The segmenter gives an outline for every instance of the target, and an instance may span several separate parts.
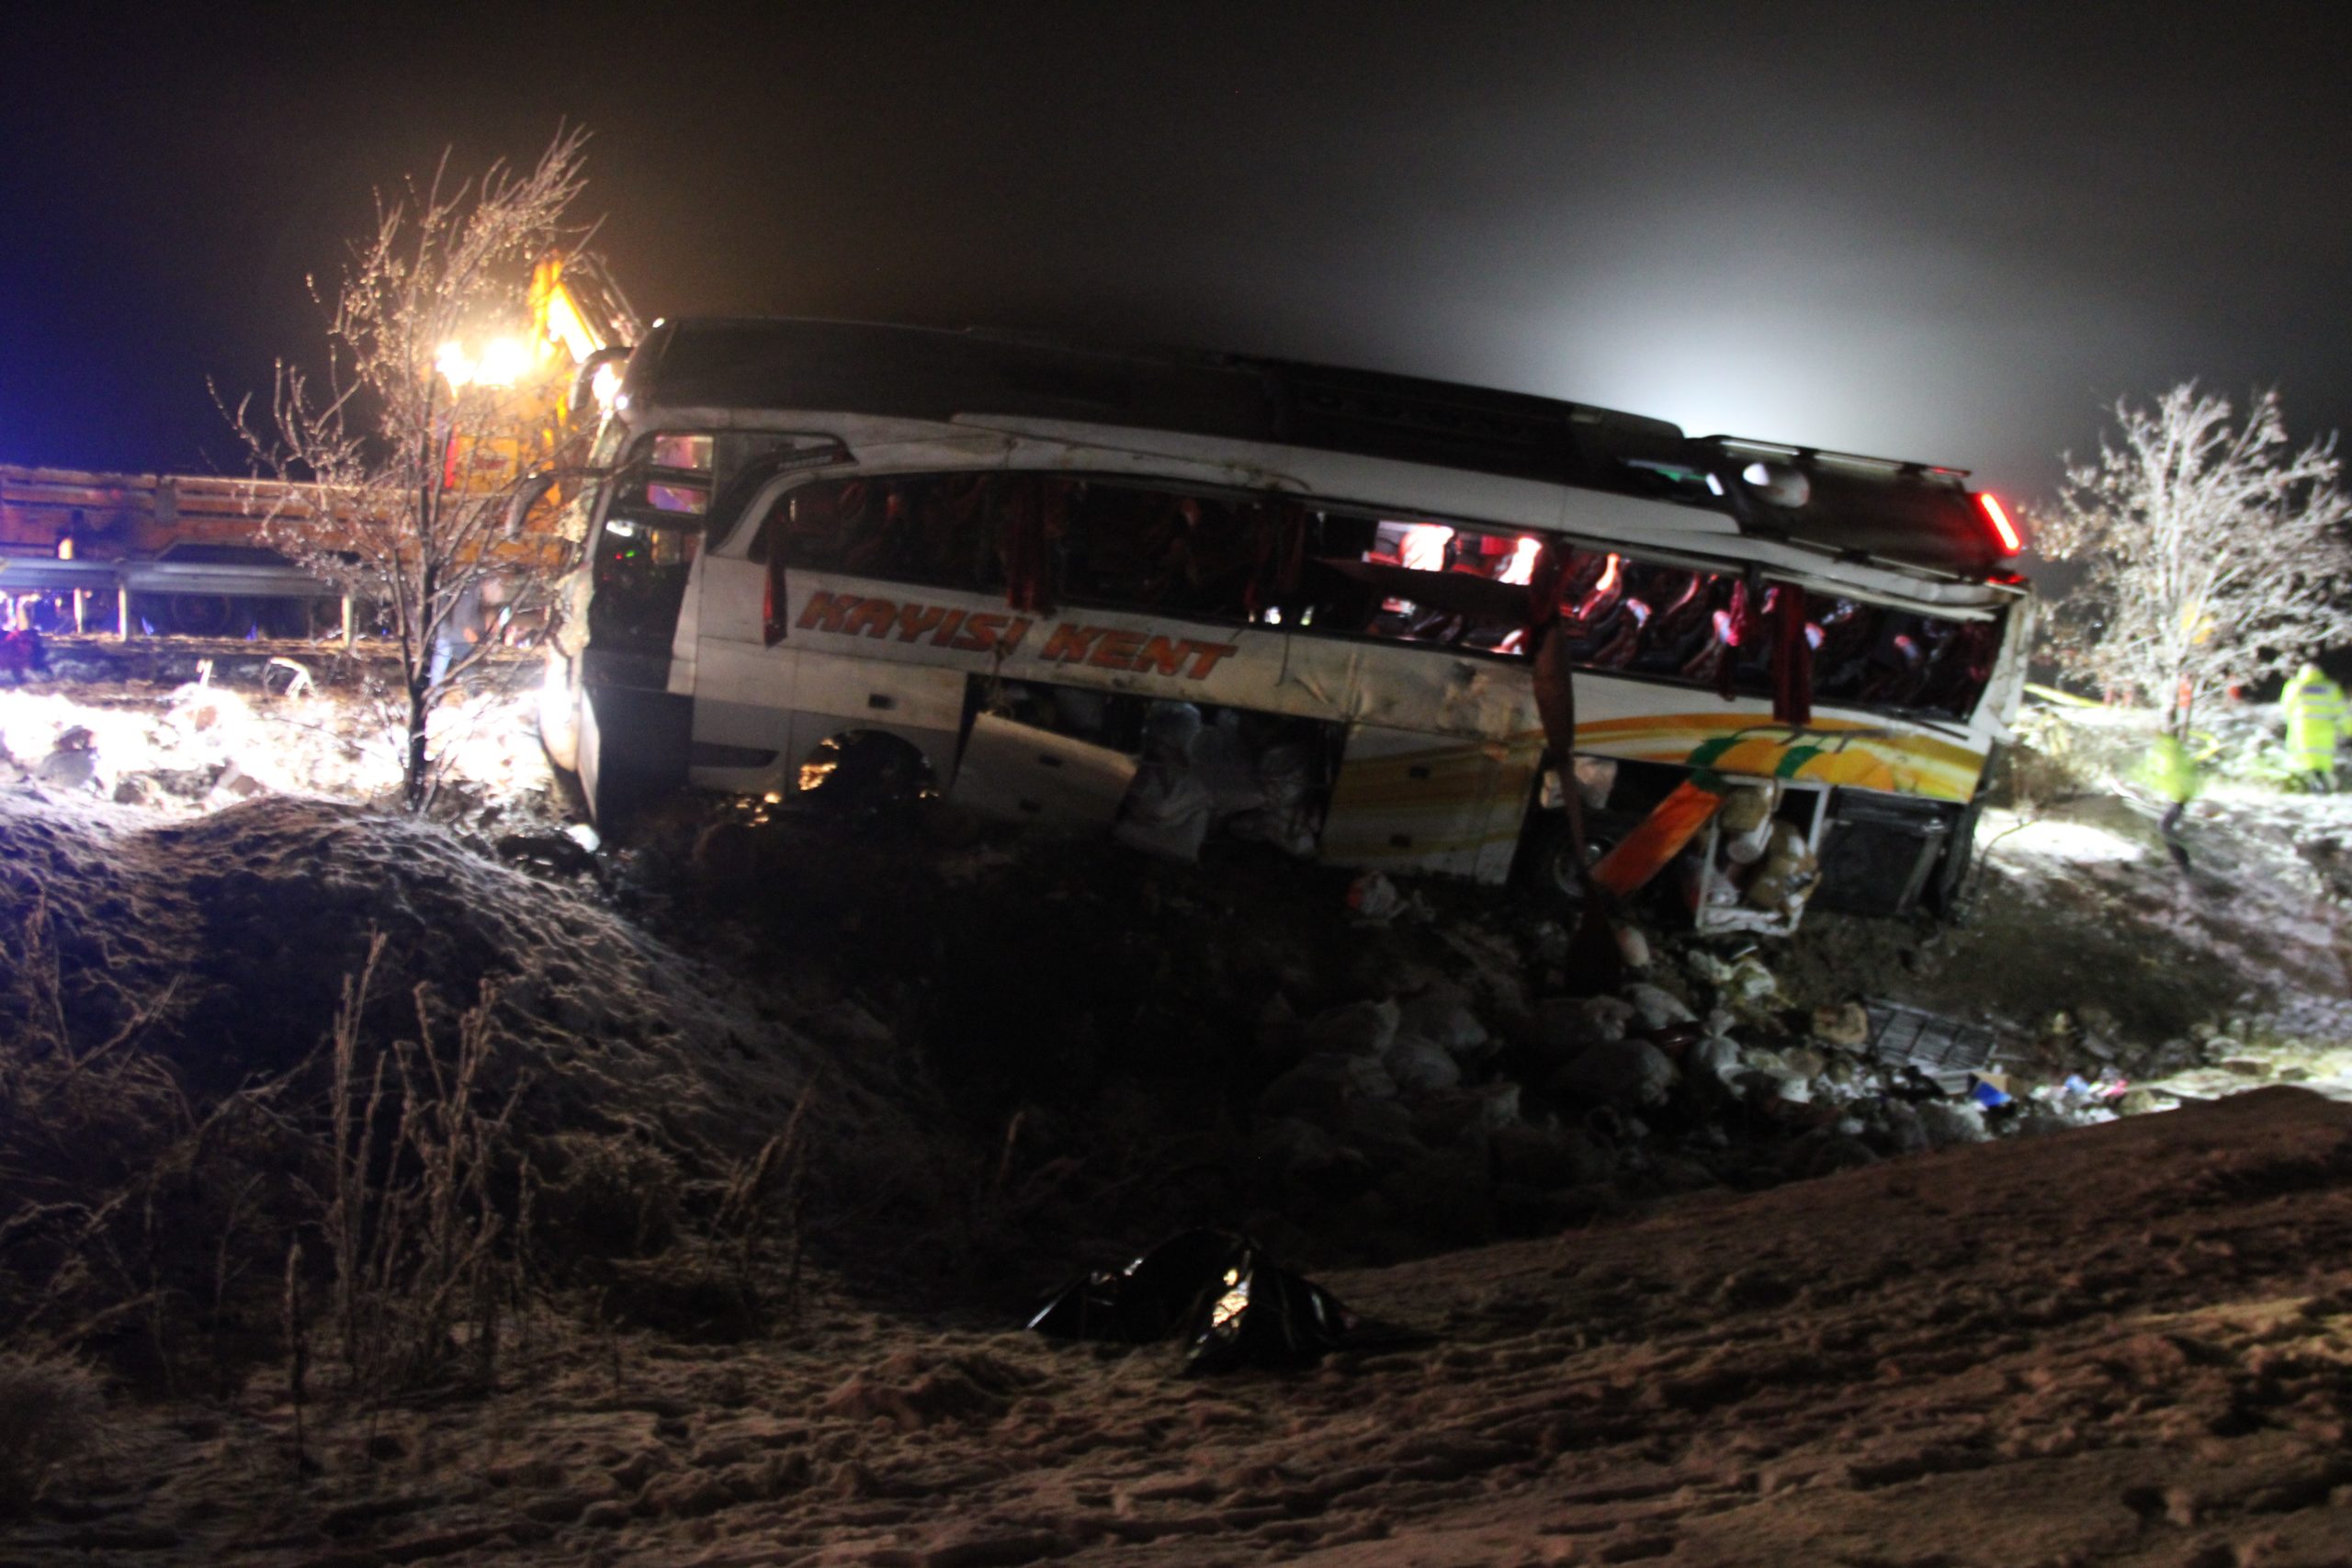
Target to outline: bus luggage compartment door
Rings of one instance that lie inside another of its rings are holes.
[[[1043,728],[1005,716],[982,712],[977,716],[954,782],[953,798],[959,804],[995,818],[1077,831],[1108,831],[1135,779],[1138,759],[1121,750]]]
[[[1516,764],[1507,745],[1362,725],[1351,727],[1321,841],[1323,859],[1337,863],[1498,879],[1510,866],[1529,791],[1535,748]],[[1509,785],[1510,809],[1499,808],[1497,795]]]

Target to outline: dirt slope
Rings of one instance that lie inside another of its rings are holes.
[[[1957,1148],[1763,1193],[1688,1199],[1640,1222],[1328,1279],[1354,1307],[1430,1339],[1345,1354],[1311,1373],[1182,1380],[1162,1354],[1061,1348],[980,1324],[907,1319],[833,1303],[768,1344],[700,1349],[632,1337],[549,1349],[528,1386],[483,1404],[401,1412],[310,1430],[312,1478],[291,1483],[289,1410],[257,1384],[235,1415],[142,1417],[103,1487],[71,1513],[0,1539],[0,1559],[20,1563],[209,1562],[330,1565],[436,1561],[897,1564],[1312,1562],[1373,1565],[1648,1561],[1696,1564],[2324,1564],[2352,1551],[2352,1109],[2286,1088],[2037,1140]]]

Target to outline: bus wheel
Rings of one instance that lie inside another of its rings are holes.
[[[310,636],[311,607],[307,600],[264,597],[252,605],[254,622],[263,637],[271,638],[305,639]]]
[[[1572,906],[1581,906],[1586,891],[1584,879],[1577,874],[1567,817],[1565,812],[1545,812],[1530,828],[1521,853],[1517,874],[1522,886],[1538,896]],[[1608,813],[1588,812],[1585,824],[1588,865],[1594,864],[1628,834],[1637,820]]]
[[[797,783],[802,796],[826,815],[870,821],[910,815],[932,785],[932,769],[921,750],[904,739],[879,731],[854,730],[825,739],[800,766]]]
[[[227,636],[237,618],[238,604],[227,595],[216,594],[185,593],[170,595],[164,605],[167,621],[173,630],[182,635],[200,637]]]

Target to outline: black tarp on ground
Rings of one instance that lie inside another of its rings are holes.
[[[1330,1292],[1280,1267],[1247,1236],[1206,1229],[1181,1233],[1116,1271],[1096,1271],[1065,1287],[1029,1320],[1029,1328],[1052,1337],[1147,1344],[1175,1337],[1184,1340],[1184,1371],[1205,1371],[1240,1366],[1292,1367],[1307,1364],[1345,1344],[1356,1319]]]

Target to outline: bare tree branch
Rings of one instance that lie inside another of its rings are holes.
[[[2110,694],[2165,709],[2173,731],[2185,735],[2194,710],[2224,689],[2281,671],[2324,647],[2352,642],[2352,544],[2346,536],[2352,502],[2337,487],[2340,468],[2333,435],[2292,452],[2275,390],[2257,393],[2243,423],[2233,423],[2232,404],[2187,382],[2170,389],[2150,408],[2117,402],[2115,429],[2093,460],[2069,464],[2055,503],[2034,513],[2039,547],[2052,558],[2082,562],[2086,575],[2047,622],[2052,645],[2064,670]]]
[[[540,363],[489,367],[485,341],[527,338],[530,275],[537,261],[579,244],[587,231],[567,219],[583,190],[585,131],[563,129],[528,169],[495,162],[476,180],[453,179],[446,152],[428,181],[377,196],[374,232],[358,241],[327,312],[327,352],[314,378],[298,367],[278,366],[266,418],[255,418],[248,399],[230,416],[260,475],[314,487],[315,507],[302,513],[280,501],[263,522],[264,536],[371,606],[400,650],[405,800],[415,810],[429,797],[429,716],[441,692],[484,657],[485,644],[452,645],[457,623],[475,614],[486,581],[498,581],[514,615],[545,604],[560,557],[549,542],[505,537],[509,506],[536,471],[575,465],[580,456],[556,421],[550,388],[569,365]]]

